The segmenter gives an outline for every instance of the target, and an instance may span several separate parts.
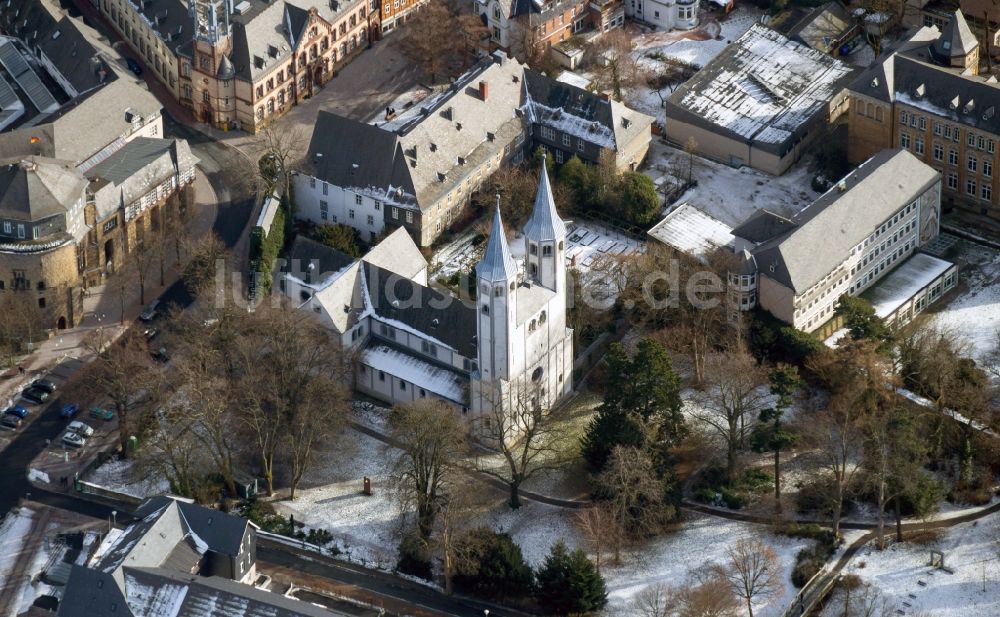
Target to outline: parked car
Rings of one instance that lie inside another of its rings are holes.
[[[50,396],[49,392],[37,387],[33,386],[24,390],[21,395],[27,401],[37,404],[43,404]]]
[[[170,360],[170,356],[168,351],[163,347],[161,347],[155,351],[150,354],[156,360],[160,362],[166,363]]]
[[[72,431],[67,431],[62,438],[62,442],[67,445],[73,447],[83,447],[86,442],[86,438]]]
[[[135,59],[131,58],[126,58],[126,62],[128,69],[132,72],[137,76],[141,76],[143,72],[141,65]]]
[[[78,434],[84,437],[89,437],[93,435],[94,429],[83,422],[76,420],[67,425],[67,430]]]
[[[9,408],[4,411],[4,416],[8,415],[15,416],[21,419],[25,419],[30,413],[28,409],[20,405],[16,405]]]
[[[158,334],[158,329],[154,327],[149,327],[143,330],[143,335],[146,340],[151,340],[155,338]]]
[[[114,412],[113,410],[101,408],[100,406],[92,406],[89,410],[89,416],[92,418],[99,419],[105,421],[111,421],[114,417]]]
[[[31,383],[31,387],[35,387],[43,390],[51,394],[58,388],[52,381],[45,379],[36,379]]]
[[[60,417],[67,419],[73,418],[77,414],[79,410],[79,405],[75,403],[66,403],[62,408],[60,412]]]
[[[21,425],[23,421],[20,417],[13,415],[5,415],[0,421],[0,427],[11,430],[15,430]]]
[[[159,303],[158,300],[154,300],[142,312],[139,317],[143,322],[149,322],[153,320],[157,317],[158,313],[158,307]]]

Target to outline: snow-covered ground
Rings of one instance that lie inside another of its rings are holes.
[[[688,203],[725,224],[735,227],[756,211],[764,208],[785,216],[791,216],[820,196],[810,188],[810,175],[805,161],[801,161],[782,176],[771,176],[746,167],[736,168],[695,156],[692,177],[699,183],[677,199],[676,204]],[[658,187],[675,182],[674,173],[686,173],[689,154],[655,140],[651,143],[645,172]]]
[[[372,437],[352,432],[321,454],[322,460],[305,480],[311,487],[300,491],[296,500],[275,502],[278,511],[312,527],[324,528],[332,533],[339,548],[346,552],[340,557],[391,571],[395,564],[404,512],[387,483],[394,451]],[[628,614],[635,595],[645,587],[659,583],[681,584],[693,571],[724,561],[726,547],[744,536],[762,537],[777,552],[784,574],[785,587],[783,594],[755,608],[755,615],[777,616],[796,594],[789,577],[797,551],[809,545],[810,541],[775,536],[762,526],[696,515],[686,519],[681,527],[651,542],[640,550],[624,554],[620,566],[605,565],[602,569],[609,589],[610,603],[604,614],[610,617]],[[562,539],[571,548],[585,548],[576,521],[577,511],[528,501],[519,510],[513,511],[506,506],[504,493],[497,491],[488,512],[482,516],[481,522],[497,530],[509,533],[520,546],[527,561],[535,568],[540,565],[554,543]],[[384,410],[356,404],[355,415],[358,420],[370,426],[384,425]],[[372,478],[373,496],[364,496],[361,491],[363,476]]]
[[[934,321],[941,328],[959,335],[968,345],[970,354],[980,363],[997,347],[1000,330],[1000,251],[962,241],[957,257],[970,265],[960,273],[960,293],[946,305],[931,306],[930,312],[935,313]]]
[[[318,455],[318,461],[302,480],[308,487],[298,491],[295,501],[274,502],[276,510],[285,516],[292,515],[310,527],[326,529],[332,533],[344,557],[352,561],[383,569],[390,570],[395,566],[403,514],[402,509],[389,485],[392,450],[373,438],[351,431]],[[372,496],[362,494],[363,480],[366,475],[371,479]]]
[[[854,557],[843,573],[856,575],[879,591],[888,603],[892,613],[905,616],[923,614],[938,617],[994,617],[1000,614],[1000,526],[1000,516],[994,514],[977,522],[962,524],[944,532],[940,539],[926,544],[893,544],[880,553],[870,544]],[[930,552],[933,548],[945,552],[945,564],[954,574],[930,567]],[[823,615],[831,617],[841,614],[830,607]],[[835,600],[830,606],[839,606]]]
[[[623,256],[645,251],[645,242],[636,239],[596,222],[575,220],[567,222],[567,248],[566,253],[567,267],[574,267],[586,276],[594,263],[601,255],[616,256]],[[432,278],[436,279],[450,276],[457,272],[470,272],[481,257],[482,252],[485,248],[485,242],[474,245],[475,230],[470,230],[436,252],[431,261]],[[524,256],[523,239],[516,236],[510,240],[511,251],[517,260]]]
[[[133,459],[123,461],[113,458],[88,473],[83,479],[87,482],[135,497],[142,498],[169,493],[170,489],[169,482],[154,469],[141,466]]]
[[[26,541],[30,538],[33,526],[39,524],[36,520],[38,513],[27,507],[20,507],[10,512],[0,525],[0,590],[3,599],[8,601],[7,607],[16,609],[13,614],[19,614],[28,610],[37,596],[51,593],[51,587],[36,578],[49,561],[48,542],[40,542],[35,546],[25,546]],[[25,569],[17,573],[13,571],[26,551],[34,551],[30,563],[25,565]],[[44,532],[51,533],[58,527],[58,523],[50,522]],[[15,574],[20,578],[13,578]]]
[[[723,50],[728,44],[742,36],[763,14],[755,8],[741,5],[722,22],[710,20],[691,31],[652,31],[639,34],[633,39],[633,51],[640,66],[654,74],[662,72],[664,66],[663,57],[703,67]],[[659,123],[663,121],[663,110],[661,106],[661,97],[668,98],[670,93],[666,88],[659,94],[647,87],[627,91],[625,98],[629,106],[655,117]]]

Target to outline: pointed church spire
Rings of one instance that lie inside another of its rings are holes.
[[[493,224],[483,257],[476,267],[476,273],[478,278],[491,282],[512,281],[516,278],[517,269],[506,239],[500,212],[500,196],[497,194],[497,203],[494,216]]]
[[[563,238],[567,232],[564,224],[557,212],[546,167],[546,158],[543,153],[539,183],[532,213],[523,232],[527,238],[539,242],[553,241]]]

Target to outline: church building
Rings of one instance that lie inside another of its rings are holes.
[[[567,327],[566,227],[557,212],[548,175],[543,164],[532,213],[514,250],[508,242],[498,203],[484,253],[475,270],[475,299],[463,298],[427,284],[427,265],[409,234],[400,227],[359,260],[301,238],[295,241],[277,285],[301,309],[311,311],[339,336],[344,347],[356,351],[355,389],[389,404],[403,403],[431,397],[446,401],[467,416],[473,428],[487,429],[499,406],[506,409],[527,405],[549,408],[571,391],[573,358],[572,330]]]

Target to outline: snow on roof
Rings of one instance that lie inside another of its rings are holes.
[[[705,66],[695,77],[677,90],[670,98],[671,103],[743,138],[765,143],[782,143],[828,104],[853,69],[830,56],[789,39],[772,29],[756,24]]]
[[[683,203],[647,232],[650,237],[691,256],[702,258],[718,248],[730,245],[733,241],[732,228],[688,203]]]
[[[591,83],[590,80],[577,73],[568,70],[562,72],[559,76],[556,81],[575,86],[586,90]]]
[[[903,304],[909,300],[955,265],[951,262],[923,253],[916,253],[864,294],[873,306],[877,315],[883,318],[890,316]]]
[[[527,100],[523,108],[530,122],[539,123],[559,131],[609,149],[615,149],[615,142],[613,130],[600,122],[572,114],[561,108],[549,107],[531,98],[530,93],[526,94]]]
[[[458,374],[422,361],[403,352],[382,345],[366,349],[361,361],[376,370],[383,371],[444,398],[460,403],[464,402],[464,390],[462,380]]]

